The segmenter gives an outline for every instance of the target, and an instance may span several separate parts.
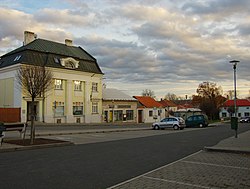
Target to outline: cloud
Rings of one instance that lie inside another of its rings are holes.
[[[95,15],[90,13],[85,13],[84,11],[78,12],[80,11],[74,11],[66,9],[62,10],[58,10],[49,8],[44,8],[46,9],[39,10],[34,17],[34,19],[38,21],[40,23],[52,24],[55,25],[67,27],[73,27],[71,26],[78,27],[82,27],[87,25],[91,25],[92,21],[93,22]]]
[[[192,94],[201,82],[206,81],[215,82],[228,88],[232,80],[232,69],[228,56],[232,59],[237,59],[241,61],[237,69],[240,89],[248,92],[249,86],[243,84],[250,80],[248,59],[250,59],[249,44],[250,37],[249,33],[250,29],[249,15],[250,7],[248,1],[238,0],[203,1],[179,0],[171,1],[134,0],[124,1],[118,0],[96,1],[64,0],[58,7],[53,0],[49,6],[39,6],[28,12],[25,8],[25,4],[20,4],[20,9],[8,7],[0,8],[0,42],[0,54],[22,45],[23,31],[28,30],[35,32],[41,38],[58,41],[63,43],[65,38],[72,38],[75,45],[80,45],[96,58],[104,73],[105,81],[113,87],[127,89],[139,95],[143,89],[148,88],[154,90],[157,96],[163,96],[168,92],[183,94]]]

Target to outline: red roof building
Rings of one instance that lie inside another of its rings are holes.
[[[159,101],[159,104],[160,102],[163,106],[164,107],[177,107],[177,105],[173,102],[169,100],[164,99],[164,100]]]
[[[246,99],[237,99],[236,102],[236,106],[239,107],[246,106],[250,106],[250,100]],[[224,103],[224,107],[229,107],[234,106],[234,100],[228,100]]]
[[[237,112],[237,117],[243,117],[250,116],[250,100],[248,99],[238,99],[236,100]],[[234,116],[234,100],[227,100],[221,108],[220,113],[220,118],[224,119],[229,117]]]
[[[134,96],[134,98],[138,100],[138,114],[137,119],[138,117],[138,123],[152,123],[156,121],[160,121],[163,118],[165,118],[165,110],[163,107],[163,105],[156,101],[151,97],[147,96]]]
[[[134,98],[138,100],[141,105],[141,107],[150,108],[154,108],[154,107],[156,108],[160,108],[164,106],[160,103],[154,100],[152,97],[148,96],[134,96]]]

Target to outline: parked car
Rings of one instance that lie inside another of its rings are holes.
[[[172,128],[176,130],[180,129],[180,130],[184,129],[185,125],[185,121],[181,118],[175,117],[168,117],[163,119],[159,122],[156,122],[152,124],[152,128],[155,129],[159,129]]]
[[[250,117],[242,117],[240,120],[241,123],[250,123]]]
[[[202,115],[195,115],[188,117],[185,121],[186,127],[204,127],[208,126],[208,117],[206,115],[200,114]]]

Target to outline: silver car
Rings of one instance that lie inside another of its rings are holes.
[[[152,124],[152,128],[157,130],[159,129],[172,128],[176,130],[180,129],[180,130],[184,129],[185,125],[185,121],[182,118],[178,117],[168,117],[163,119],[159,122],[156,122]]]

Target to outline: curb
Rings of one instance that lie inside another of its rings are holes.
[[[99,133],[105,133],[120,132],[134,131],[149,130],[153,130],[150,128],[139,128],[137,129],[124,129],[120,130],[122,129],[118,130],[104,130],[88,131],[84,131],[74,132],[56,133],[42,134],[44,133],[38,134],[35,135],[37,136],[48,136],[63,135],[67,135],[80,134],[84,134]]]
[[[243,150],[230,148],[226,148],[212,147],[204,147],[204,150],[207,151],[221,152],[230,153],[245,154],[250,154],[250,151],[248,150]]]
[[[45,148],[60,147],[66,146],[75,145],[74,143],[67,141],[65,142],[58,143],[46,144],[39,145],[27,146],[20,146],[9,148],[0,149],[0,153],[7,152],[21,151],[26,150],[41,149]]]

